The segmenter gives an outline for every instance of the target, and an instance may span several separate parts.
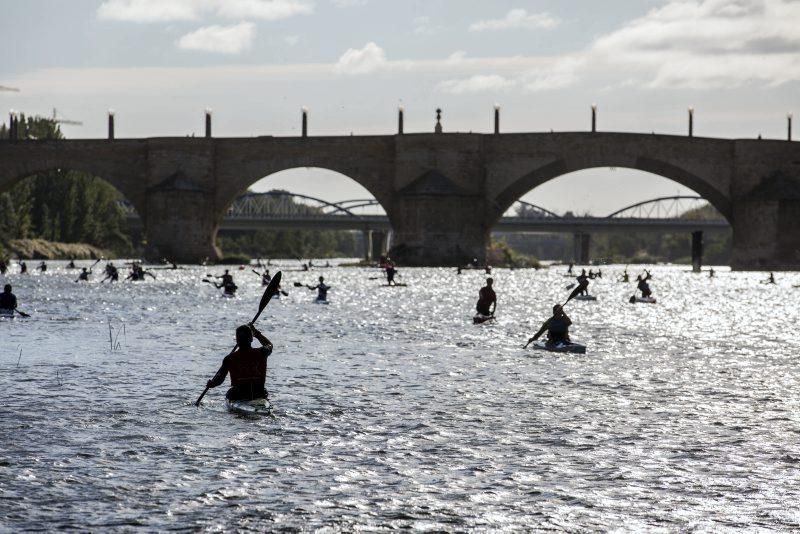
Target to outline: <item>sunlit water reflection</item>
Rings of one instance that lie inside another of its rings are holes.
[[[472,326],[473,305],[485,275],[468,271],[458,277],[452,269],[400,269],[407,288],[381,288],[377,270],[345,268],[283,273],[289,296],[270,304],[259,323],[276,348],[270,360],[268,387],[274,408],[274,418],[245,419],[225,412],[222,387],[211,391],[200,409],[192,404],[233,343],[233,329],[253,316],[262,289],[252,272],[236,272],[241,295],[229,300],[200,279],[209,269],[159,270],[156,282],[81,285],[56,262],[48,273],[8,277],[31,319],[0,322],[0,529],[123,529],[127,527],[231,529],[318,528],[518,529],[522,528],[651,529],[800,528],[800,373],[796,358],[800,274],[778,274],[778,286],[761,285],[764,273],[731,273],[719,268],[717,278],[688,274],[685,267],[655,267],[652,284],[658,305],[627,304],[634,285],[614,282],[622,267],[605,267],[605,278],[591,284],[599,302],[571,302],[572,338],[588,344],[587,355],[564,355],[520,349],[554,304],[568,295],[562,268],[494,272],[499,300],[496,325]],[[313,304],[314,293],[291,285],[296,281],[311,283],[319,273],[332,285],[329,307]]]

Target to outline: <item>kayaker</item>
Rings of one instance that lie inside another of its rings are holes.
[[[6,284],[2,294],[0,294],[0,311],[5,311],[6,314],[9,314],[8,310],[12,311],[17,309],[17,300],[16,296],[12,292],[12,287],[10,284]]]
[[[395,265],[392,261],[389,261],[385,267],[385,271],[387,279],[387,285],[396,285],[394,278],[397,272]]]
[[[47,270],[47,264],[44,262],[46,261],[41,261],[40,266],[39,264],[38,268],[40,271],[41,272],[46,272]]]
[[[26,274],[28,270],[26,262],[22,261],[20,263],[20,273],[22,274]]]
[[[262,281],[262,286],[267,286],[270,282],[272,278],[270,274],[268,269],[261,275]]]
[[[628,283],[629,281],[629,274],[627,273],[627,269],[625,269],[619,281],[621,282]]]
[[[771,271],[767,280],[762,281],[762,283],[767,284],[776,284],[776,283],[773,271],[772,273]]]
[[[109,280],[112,282],[118,281],[119,277],[118,269],[113,265],[110,261],[105,268],[106,277],[100,283],[107,281],[105,280]]]
[[[225,294],[231,296],[235,295],[238,288],[232,281],[227,282],[223,282],[220,284],[214,284],[215,287],[219,289],[223,289]]]
[[[570,275],[574,274],[573,273],[573,268],[574,264],[571,262],[570,261],[568,268],[567,274]]]
[[[8,267],[6,261],[2,259],[0,259],[0,274],[5,275],[7,271]]]
[[[215,276],[215,278],[220,278],[221,280],[221,287],[227,284],[234,284],[233,278],[231,274],[230,275],[229,270],[226,269],[223,275],[219,276]]]
[[[225,381],[226,376],[230,373],[231,385],[225,396],[230,400],[249,400],[267,398],[268,394],[265,387],[267,368],[267,360],[273,350],[273,344],[251,324],[239,326],[236,331],[237,350],[224,357],[221,367],[213,378],[207,382],[207,387],[212,388],[219,386]],[[260,349],[251,346],[254,336],[261,345]]]
[[[549,321],[547,330],[548,334],[547,345],[567,344],[570,343],[569,332],[569,327],[572,323],[571,319],[565,313],[561,305],[558,304],[553,307],[553,315]]]
[[[709,278],[713,278],[715,276],[715,272],[713,268],[710,268],[709,271]]]
[[[647,282],[651,277],[648,271],[647,276],[643,277],[641,275],[637,275],[637,289],[641,291],[642,295],[642,298],[646,298],[651,296],[652,292]]]
[[[76,267],[74,261],[74,257],[70,257],[70,260],[66,268],[71,269],[75,269]]]
[[[580,275],[576,277],[576,281],[582,288],[578,295],[588,295],[588,282],[589,278],[587,274],[585,269],[583,269]]]
[[[496,308],[496,294],[492,287],[493,285],[493,278],[486,278],[486,286],[485,286],[479,290],[479,299],[476,304],[476,311],[483,316],[493,316]]]
[[[91,271],[84,267],[83,267],[81,272],[75,282],[85,281],[88,282]]]
[[[319,276],[319,282],[316,286],[312,286],[308,285],[306,286],[311,290],[318,290],[317,301],[327,301],[327,291],[331,288],[324,283],[324,276]]]
[[[461,266],[457,266],[457,274],[460,275],[462,274],[462,268]]]
[[[485,273],[486,275],[490,275],[492,272],[492,267],[488,265],[485,268]]]

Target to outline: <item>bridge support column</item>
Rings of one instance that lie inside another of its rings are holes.
[[[214,217],[215,209],[212,195],[205,192],[180,190],[176,188],[148,192],[145,218],[145,233],[147,242],[145,255],[148,260],[156,261],[164,258],[180,263],[198,263],[207,258],[213,261],[220,259],[221,254],[215,243],[218,228],[218,224]]]
[[[362,237],[364,253],[363,259],[367,262],[371,262],[374,256],[373,253],[373,232],[370,230],[362,230]]]
[[[388,247],[388,233],[381,231],[372,231],[371,245],[372,247],[371,252],[373,260],[381,257],[382,256],[386,255]]]
[[[588,264],[590,260],[590,234],[579,232],[574,234],[573,239],[574,246],[573,255],[573,261],[578,264]]]
[[[698,273],[700,272],[702,267],[703,247],[703,231],[693,231],[692,234],[691,255],[693,272]]]
[[[486,217],[486,202],[484,198],[470,195],[455,196],[437,195],[402,195],[395,200],[392,219],[393,235],[393,244],[389,254],[394,260],[403,265],[432,266],[449,266],[462,265],[475,259],[481,264],[485,263],[486,251],[489,241],[489,225],[485,223]]]
[[[797,230],[800,226],[800,190],[787,192],[784,196],[785,200],[775,200],[771,198],[752,200],[740,200],[733,204],[733,241],[731,265],[733,270],[800,270],[800,234]]]

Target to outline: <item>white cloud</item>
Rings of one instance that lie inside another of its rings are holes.
[[[432,22],[429,16],[419,16],[414,18],[412,22],[413,26],[413,30],[415,34],[428,35],[439,33],[443,28],[442,26],[432,24]]]
[[[216,13],[220,16],[237,19],[240,18],[256,18],[266,20],[278,20],[292,17],[298,15],[308,15],[313,13],[313,5],[305,1],[293,0],[221,0],[216,9]]]
[[[604,62],[614,69],[621,71],[630,70],[647,80],[647,87],[707,88],[730,87],[750,83],[773,85],[800,80],[800,3],[795,0],[673,0],[626,24],[618,30],[598,38],[588,53],[594,62]]]
[[[468,78],[457,80],[447,80],[437,84],[436,89],[441,92],[458,95],[466,93],[487,92],[495,92],[509,89],[517,85],[517,81],[498,75],[474,75]]]
[[[346,8],[360,5],[364,5],[368,3],[368,0],[330,0],[336,7],[342,8]]]
[[[578,57],[565,57],[560,59],[552,66],[548,68],[536,69],[532,69],[524,73],[521,77],[522,84],[527,90],[536,91],[560,89],[572,86],[579,80],[579,72],[584,66],[585,60]]]
[[[236,54],[250,48],[255,34],[255,27],[253,23],[243,22],[232,26],[221,26],[215,25],[204,27],[182,36],[177,42],[178,47],[187,50],[197,50],[228,54]]]
[[[266,20],[276,20],[288,18],[297,15],[305,15],[313,13],[314,4],[306,0],[106,0],[97,8],[97,15],[100,19],[143,23],[196,20],[209,15],[235,19],[248,18],[256,18]]]
[[[298,35],[288,35],[283,37],[283,39],[287,44],[291,46],[295,46],[300,40],[300,36]]]
[[[383,49],[373,42],[369,42],[361,49],[348,49],[339,59],[335,67],[337,71],[350,74],[362,74],[372,72],[388,65],[385,53]]]
[[[545,12],[539,13],[529,13],[524,9],[512,9],[502,19],[488,19],[479,21],[474,23],[469,26],[470,31],[502,30],[511,29],[547,29],[555,27],[560,21],[556,18]]]

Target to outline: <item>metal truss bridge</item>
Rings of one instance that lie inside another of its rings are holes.
[[[688,232],[700,230],[707,232],[724,232],[730,229],[728,221],[699,196],[672,196],[652,199],[631,205],[605,216],[578,215],[570,212],[560,215],[539,206],[518,199],[491,230],[499,232],[559,232],[580,233],[603,232]],[[356,199],[337,202],[330,202],[310,196],[283,191],[271,191],[263,193],[247,193],[237,198],[227,212],[219,229],[239,231],[271,229],[364,230],[387,231],[391,230],[388,218],[376,199]],[[130,204],[124,201],[120,203],[131,224],[138,224],[138,216]]]

